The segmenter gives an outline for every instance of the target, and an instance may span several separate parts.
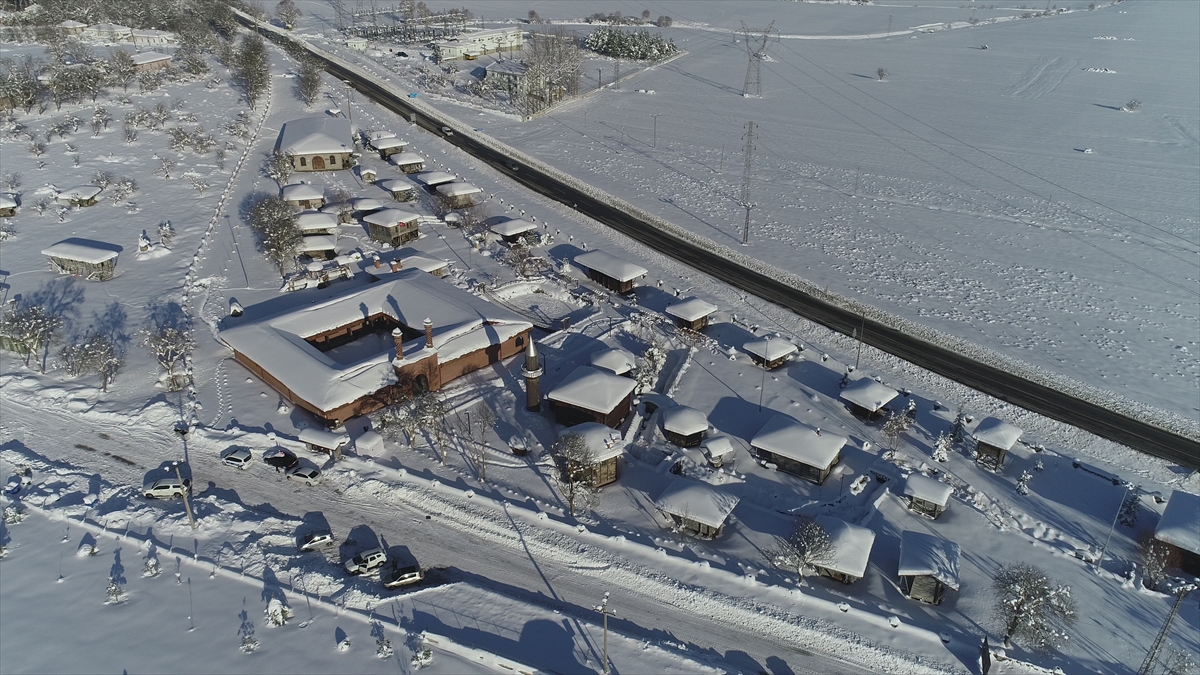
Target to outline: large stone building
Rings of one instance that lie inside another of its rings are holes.
[[[350,169],[354,162],[352,158],[354,150],[350,121],[339,117],[310,117],[287,122],[282,126],[275,150],[291,157],[294,171],[303,172]]]

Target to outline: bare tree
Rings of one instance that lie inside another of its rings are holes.
[[[774,546],[764,551],[767,561],[773,565],[796,573],[798,582],[803,582],[806,571],[815,565],[830,562],[833,555],[833,547],[830,535],[816,520],[808,516],[801,516],[797,521],[791,533],[786,537],[777,537]]]
[[[183,365],[195,346],[190,330],[185,321],[184,325],[148,325],[143,331],[143,344],[150,349],[161,369],[169,379],[168,391],[178,391],[187,381],[186,375],[178,372],[179,366]]]
[[[169,180],[172,178],[171,173],[174,171],[178,164],[175,159],[167,155],[155,156],[159,161],[159,165],[155,172],[156,174],[161,175],[164,179]]]
[[[1138,557],[1142,567],[1142,583],[1147,588],[1153,590],[1166,578],[1165,569],[1178,564],[1178,552],[1165,543],[1155,538],[1152,530],[1148,530],[1139,538],[1138,547]]]
[[[26,55],[17,59],[5,58],[0,60],[0,98],[6,99],[8,106],[23,108],[27,114],[36,106],[42,94],[42,86],[38,78],[44,64],[30,55]]]
[[[1122,107],[1121,110],[1127,112],[1132,112],[1140,108],[1142,104],[1139,100],[1133,99],[1135,100],[1131,100]]]
[[[433,435],[433,439],[442,464],[446,464],[445,431],[445,418],[447,411],[445,405],[435,392],[425,392],[415,398],[413,404],[414,415],[418,422],[420,428]]]
[[[263,38],[256,33],[251,33],[243,37],[235,57],[237,78],[242,86],[243,92],[249,106],[253,108],[268,87],[270,78],[270,70],[267,50]]]
[[[1001,565],[993,580],[995,599],[994,613],[997,620],[1003,627],[1006,648],[1011,648],[1012,638],[1027,639],[1034,650],[1047,652],[1057,647],[1066,637],[1066,629],[1073,624],[1076,617],[1075,603],[1071,597],[1070,587],[1060,585],[1049,578],[1043,570],[1025,563],[1016,563],[1012,565]]]
[[[475,469],[480,482],[487,483],[488,448],[486,441],[487,432],[494,426],[497,417],[486,402],[482,402],[467,413],[467,420],[466,431],[470,442],[467,449],[468,457]]]
[[[39,355],[39,370],[45,373],[45,352],[55,341],[64,325],[64,319],[43,305],[17,305],[7,311],[0,326],[0,333],[14,345],[18,352],[24,352],[24,362],[28,367],[31,356]]]
[[[908,428],[905,415],[892,412],[889,415],[881,430],[882,434],[888,442],[890,448],[894,449],[898,441],[904,434]]]
[[[0,190],[3,190],[7,192],[16,192],[20,187],[22,183],[22,175],[18,172],[9,172],[0,175]]]
[[[102,391],[107,392],[108,387],[124,365],[124,359],[116,342],[109,336],[100,332],[92,332],[85,336],[82,341],[64,346],[60,354],[64,367],[73,376],[92,374],[100,375],[102,383]]]
[[[558,471],[553,476],[555,482],[567,503],[571,516],[591,506],[595,501],[597,492],[596,477],[598,464],[594,454],[582,435],[573,432],[562,435],[556,442],[553,449]]]
[[[320,96],[322,85],[321,75],[322,71],[318,63],[312,59],[301,59],[300,68],[296,81],[296,92],[299,99],[307,106],[312,106]]]

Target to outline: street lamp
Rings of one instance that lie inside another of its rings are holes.
[[[763,367],[762,383],[760,387],[760,399],[758,407],[758,411],[760,414],[762,410],[763,396],[765,389],[765,379],[770,359],[769,344],[770,336],[765,337],[765,343],[762,369]]]
[[[173,468],[183,492],[183,498],[186,512],[192,529],[195,530],[197,526],[193,513],[190,507],[189,498],[189,488],[184,484],[179,467],[179,462],[173,460],[171,468],[164,469],[169,472]]]
[[[608,604],[610,597],[610,593],[605,591],[601,604],[592,608],[597,611],[603,614],[603,671],[604,675],[610,675],[610,669],[607,651],[607,624],[609,616],[616,617],[616,612],[608,608]]]

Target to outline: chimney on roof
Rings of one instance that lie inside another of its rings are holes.
[[[381,267],[381,261],[380,259],[377,255],[373,257],[373,263],[374,267],[378,269],[379,268]]]
[[[540,411],[540,378],[542,371],[534,341],[531,336],[527,333],[524,338],[527,342],[525,357],[525,363],[522,369],[522,373],[525,380],[527,398],[526,407],[528,411],[535,412]]]
[[[424,326],[426,338],[426,342],[425,349],[434,349],[433,332],[433,324],[431,318],[426,318],[424,321]]]
[[[395,345],[397,358],[403,357],[403,349],[402,345],[403,335],[402,330],[398,327],[393,329],[391,334]]]
[[[402,267],[402,261],[397,258],[390,261],[390,267],[392,272],[398,272]]]

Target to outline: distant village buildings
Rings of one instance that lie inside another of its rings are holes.
[[[473,60],[485,54],[500,53],[509,53],[521,50],[524,44],[522,31],[519,27],[507,28],[508,27],[465,32],[452,39],[438,41],[434,43],[435,58],[439,63],[454,60]]]

